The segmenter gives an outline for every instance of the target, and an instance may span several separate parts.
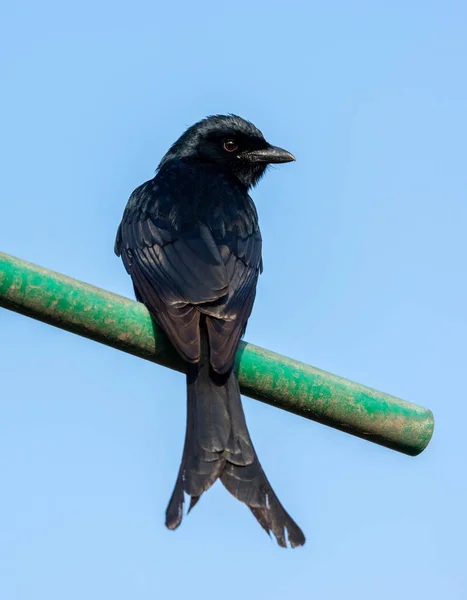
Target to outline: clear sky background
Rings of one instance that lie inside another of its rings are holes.
[[[184,378],[178,373],[0,309],[0,599],[5,600],[74,600],[188,598],[233,600],[258,598],[463,599],[467,597],[466,367],[467,5],[460,1],[290,1],[110,2],[3,1],[0,10],[0,161],[1,167],[0,250],[133,298],[130,280],[113,251],[114,236],[128,196],[137,185],[152,177],[161,156],[186,127],[208,114],[234,112],[254,121],[271,142],[293,151],[298,162],[273,169],[254,192],[263,233],[265,266],[246,340],[433,409],[437,423],[433,442],[419,458],[410,458],[245,398],[248,423],[264,468],[283,503],[306,532],[307,544],[303,549],[283,551],[269,540],[247,509],[216,484],[174,534],[164,528],[164,513],[179,466],[185,426]]]

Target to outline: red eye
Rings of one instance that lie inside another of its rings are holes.
[[[223,147],[227,152],[233,152],[237,150],[238,149],[238,145],[232,140],[228,140],[224,142]]]

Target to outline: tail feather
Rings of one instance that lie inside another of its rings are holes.
[[[166,524],[169,529],[176,529],[183,519],[184,493],[191,497],[188,513],[195,505],[204,491],[209,489],[218,478],[232,495],[248,506],[259,523],[268,534],[273,534],[280,546],[287,547],[287,541],[293,547],[303,545],[306,540],[301,530],[282,506],[268,481],[260,464],[249,435],[242,406],[237,378],[234,370],[225,376],[214,373],[210,367],[207,340],[203,340],[201,361],[189,367],[187,378],[187,426],[183,456],[173,493],[166,511]]]

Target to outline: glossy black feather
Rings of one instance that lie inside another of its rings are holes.
[[[267,153],[270,147],[256,127],[238,117],[215,116],[191,127],[172,147],[163,159],[155,177],[135,190],[129,200],[117,233],[115,248],[132,278],[137,299],[144,303],[187,364],[187,430],[180,469],[166,515],[166,525],[173,530],[182,521],[185,492],[191,497],[189,511],[197,503],[200,497],[218,478],[235,497],[247,504],[262,527],[274,536],[282,547],[288,539],[292,546],[303,545],[305,537],[277,499],[260,465],[246,426],[234,364],[235,355],[253,306],[258,276],[262,270],[262,242],[256,210],[247,190],[261,178],[267,165],[263,159],[256,161],[248,158],[251,152],[262,151]],[[243,151],[238,157],[223,150],[224,139],[233,137]]]

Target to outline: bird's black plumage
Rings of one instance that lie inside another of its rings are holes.
[[[262,134],[254,125],[239,117],[218,115],[206,118],[188,129],[173,145],[161,161],[156,176],[136,189],[130,197],[117,233],[115,247],[132,279],[137,299],[145,304],[187,364],[187,430],[182,461],[172,497],[167,508],[166,523],[169,528],[175,529],[183,518],[184,492],[191,496],[190,509],[218,477],[235,497],[247,504],[264,529],[273,533],[281,546],[285,546],[287,538],[292,546],[305,544],[304,535],[279,502],[264,473],[255,452],[246,426],[233,359],[253,306],[258,276],[262,270],[261,237],[256,209],[248,191],[263,175],[268,164],[295,160],[291,154],[266,142]]]

